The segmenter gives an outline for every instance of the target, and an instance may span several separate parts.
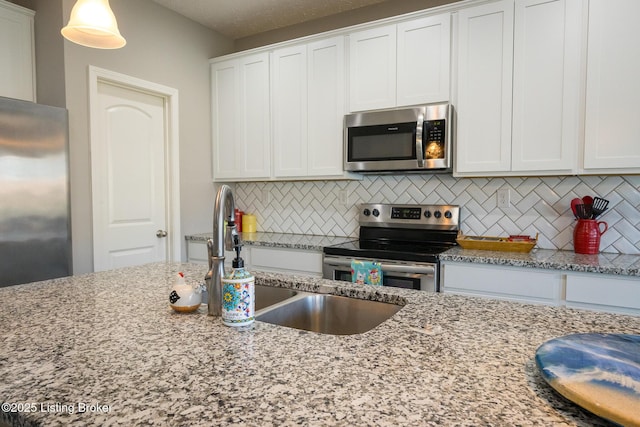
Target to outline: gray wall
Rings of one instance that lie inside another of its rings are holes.
[[[88,100],[87,66],[92,65],[171,87],[179,91],[181,226],[184,235],[210,228],[213,196],[211,165],[210,97],[209,58],[231,52],[232,41],[149,0],[111,0],[110,4],[117,18],[120,31],[127,40],[127,45],[121,49],[110,51],[87,48],[65,41],[64,55],[67,105],[70,121],[70,140],[73,254],[75,274],[93,270],[92,248],[90,147],[87,104]],[[63,0],[64,17],[69,15],[75,0]],[[183,239],[182,258],[186,259]]]
[[[68,19],[75,0],[15,0],[15,2],[36,11],[36,49],[38,102],[65,107],[69,110],[71,205],[74,274],[93,271],[91,185],[88,103],[88,66],[92,65],[174,88],[179,91],[179,99],[181,222],[182,234],[191,234],[210,229],[213,198],[211,155],[209,58],[233,52],[233,41],[148,0],[111,0],[110,4],[117,18],[120,31],[127,40],[125,48],[112,51],[86,48],[64,40],[59,32]],[[184,240],[182,238],[182,257],[186,258]]]

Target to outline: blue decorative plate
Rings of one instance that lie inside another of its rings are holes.
[[[536,350],[536,362],[544,378],[555,390],[568,399],[591,412],[608,420],[627,426],[640,426],[640,335],[608,334],[596,334],[591,333],[569,335],[547,341]]]

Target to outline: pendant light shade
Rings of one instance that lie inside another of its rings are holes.
[[[75,43],[88,47],[104,49],[115,49],[123,47],[127,42],[121,35],[118,29],[116,19],[109,5],[109,0],[78,0],[72,9],[68,24],[61,31],[62,35],[67,39]]]

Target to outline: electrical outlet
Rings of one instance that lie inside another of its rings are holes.
[[[497,207],[502,208],[509,208],[510,206],[510,189],[508,188],[497,189]]]
[[[341,205],[347,205],[348,203],[348,190],[339,190],[338,193],[338,203]]]

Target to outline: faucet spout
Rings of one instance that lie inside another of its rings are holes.
[[[207,241],[207,245],[209,261],[209,270],[205,277],[208,295],[208,314],[212,316],[220,316],[222,305],[222,279],[225,273],[224,270],[225,229],[224,222],[226,218],[228,224],[227,237],[231,242],[237,234],[234,218],[235,203],[231,188],[227,185],[222,185],[219,189],[216,196],[213,214],[213,238]]]

